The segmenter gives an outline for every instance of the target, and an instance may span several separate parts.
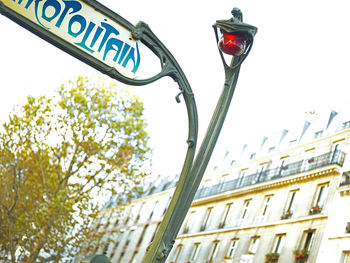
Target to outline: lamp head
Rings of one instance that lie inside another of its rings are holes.
[[[233,17],[227,20],[219,20],[213,25],[216,34],[218,45],[220,51],[226,54],[236,56],[240,56],[248,52],[253,41],[255,35],[257,31],[257,28],[251,25],[242,22],[243,16],[241,10],[237,8],[233,8],[231,12]],[[218,29],[221,35],[220,41],[218,35]]]
[[[243,34],[224,32],[222,32],[222,37],[218,44],[220,50],[224,53],[230,55],[236,56],[240,56],[246,49],[247,43],[249,42],[249,38],[247,35]]]

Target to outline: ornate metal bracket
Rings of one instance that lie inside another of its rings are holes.
[[[232,57],[230,65],[227,64],[221,50],[219,49],[220,55],[224,66],[225,74],[225,80],[223,89],[205,136],[196,157],[187,174],[182,173],[177,187],[167,212],[159,229],[143,260],[144,263],[153,262],[165,262],[170,250],[164,248],[172,247],[173,241],[175,239],[190,206],[200,183],[212,153],[227,113],[236,85],[241,65],[249,53],[253,43],[253,38],[257,31],[255,27],[242,22],[242,13],[237,7],[232,10],[233,19],[225,20],[220,20],[215,23],[213,27],[215,32],[216,41],[219,42],[218,30],[233,33],[247,34],[248,38],[248,44],[242,55]],[[185,162],[185,166],[190,165]]]
[[[59,1],[55,0],[50,3],[57,7],[62,2],[66,3],[73,2],[81,7],[84,3],[90,6],[94,10],[116,22],[130,32],[132,38],[140,41],[150,49],[160,60],[161,71],[152,77],[142,80],[128,78],[112,67],[92,56],[71,43],[36,23],[10,8],[17,1],[5,0],[0,0],[0,13],[6,16],[35,34],[103,73],[125,84],[139,86],[147,85],[166,76],[170,77],[178,84],[180,91],[175,100],[179,103],[181,94],[186,104],[188,116],[188,137],[187,141],[188,147],[178,184],[176,188],[171,202],[152,244],[151,243],[142,262],[164,262],[172,248],[174,241],[195,195],[208,163],[225,119],[236,85],[241,64],[249,53],[253,42],[254,36],[257,31],[255,27],[242,22],[242,12],[236,8],[232,10],[233,17],[227,20],[218,20],[213,26],[217,42],[219,42],[219,32],[243,34],[247,37],[248,44],[243,53],[233,57],[229,66],[226,62],[223,53],[219,50],[225,71],[225,80],[222,92],[200,148],[195,159],[198,131],[198,119],[195,99],[189,83],[179,64],[165,46],[155,35],[146,23],[140,22],[135,26],[111,10],[94,0]],[[29,5],[34,1],[28,0]],[[18,4],[23,2],[18,0]],[[41,1],[36,1],[37,5]]]

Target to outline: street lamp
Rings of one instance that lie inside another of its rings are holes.
[[[153,262],[165,262],[166,259],[174,243],[179,230],[195,195],[200,183],[214,148],[226,116],[236,85],[241,64],[250,52],[257,29],[256,27],[242,22],[242,12],[237,8],[233,8],[232,13],[233,17],[228,20],[218,20],[213,26],[220,55],[224,66],[225,74],[225,80],[222,92],[214,112],[205,136],[199,150],[193,163],[189,164],[185,161],[184,168],[189,167],[189,170],[183,169],[181,176],[166,214],[153,241],[149,246],[143,261],[144,263]],[[227,64],[223,53],[231,55],[231,60],[230,65]],[[223,35],[219,40],[219,33]]]
[[[178,84],[180,91],[176,98],[176,102],[180,102],[180,95],[184,99],[188,115],[188,147],[184,163],[178,183],[167,211],[153,241],[148,248],[143,262],[164,262],[172,248],[179,230],[195,195],[207,166],[223,124],[235,89],[241,64],[250,52],[257,29],[258,28],[242,22],[242,12],[237,8],[232,9],[232,18],[225,20],[218,20],[213,26],[220,55],[223,63],[225,74],[224,86],[202,143],[196,154],[196,150],[198,131],[198,116],[194,96],[189,83],[180,66],[166,47],[151,30],[147,24],[140,22],[135,26],[111,10],[94,0],[61,1],[57,0],[27,1],[0,0],[0,13],[6,16],[35,34],[112,78],[129,85],[141,86],[149,84],[167,76],[172,78]],[[123,71],[129,59],[134,62],[132,72],[137,71],[140,61],[134,58],[138,51],[138,40],[146,46],[160,59],[161,70],[158,74],[146,79],[139,79],[131,78],[128,72]],[[117,52],[110,62],[106,60],[107,53],[113,50]],[[224,54],[231,56],[231,62],[227,64]],[[47,9],[55,10],[48,13]],[[78,25],[77,29],[72,25]]]

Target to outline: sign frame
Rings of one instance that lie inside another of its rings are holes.
[[[153,76],[151,81],[138,81],[121,73],[116,67],[111,66],[86,52],[81,49],[77,46],[43,27],[8,7],[2,0],[0,0],[0,13],[29,31],[51,44],[83,62],[91,66],[102,73],[105,74],[126,84],[137,85],[144,85],[159,79],[158,74],[156,80]],[[130,31],[130,38],[133,38],[136,42],[138,39],[134,39],[133,34],[138,30],[135,26],[119,15],[110,9],[98,2],[93,0],[78,0],[75,2],[80,2],[86,4],[105,17],[129,31]],[[13,2],[22,1],[20,0],[14,0]],[[140,38],[141,42],[144,41]],[[38,0],[34,0],[33,3]]]

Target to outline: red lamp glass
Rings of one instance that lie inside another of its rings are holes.
[[[223,35],[221,39],[218,44],[219,47],[222,52],[229,55],[239,56],[243,53],[246,47],[248,42],[248,38],[246,35],[234,33],[223,32]]]

